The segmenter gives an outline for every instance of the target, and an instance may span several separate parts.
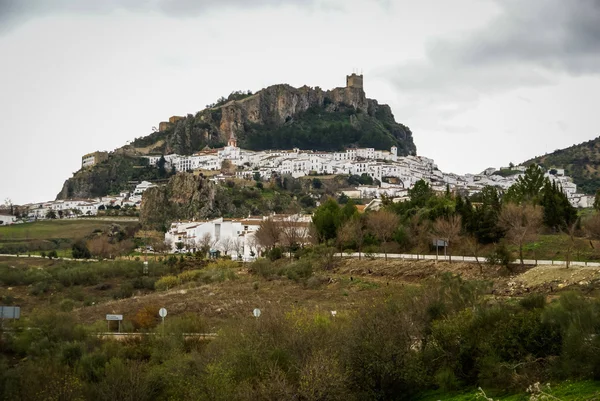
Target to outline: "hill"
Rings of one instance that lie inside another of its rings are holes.
[[[380,104],[375,100],[366,98],[362,85],[344,87],[326,91],[306,86],[295,88],[285,84],[268,87],[254,94],[236,92],[192,116],[171,118],[169,123],[161,123],[161,130],[143,138],[137,138],[129,147],[123,148],[138,153],[173,153],[188,155],[200,150],[206,146],[217,147],[226,143],[233,135],[241,148],[255,150],[300,148],[324,151],[333,151],[353,146],[387,149],[397,145],[399,155],[416,154],[410,128],[396,122],[389,106]]]
[[[578,187],[578,191],[593,195],[600,187],[600,136],[595,139],[563,149],[554,151],[555,152],[546,155],[533,158],[523,163],[525,165],[536,163],[547,169],[565,169],[565,173],[573,178]]]
[[[74,173],[73,177],[65,181],[56,199],[95,197],[131,189],[131,182],[169,178],[170,173],[146,166],[148,161],[141,156],[152,154],[171,154],[190,155],[207,147],[215,148],[222,147],[233,135],[241,148],[250,150],[285,149],[297,148],[320,151],[334,151],[349,147],[369,147],[386,150],[393,146],[398,147],[398,155],[416,155],[416,148],[409,128],[396,122],[389,106],[366,97],[361,80],[358,84],[349,77],[349,86],[325,91],[319,88],[302,87],[295,88],[285,84],[271,86],[256,93],[235,92],[193,115],[189,114],[185,117],[172,117],[159,125],[160,130],[136,139],[130,144],[111,152],[106,160],[91,167]]]

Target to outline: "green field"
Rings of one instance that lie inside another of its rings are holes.
[[[44,251],[56,250],[59,256],[70,257],[69,251],[74,241],[88,237],[94,233],[101,232],[116,224],[124,228],[136,227],[138,222],[114,220],[75,219],[66,220],[50,220],[6,226],[0,226],[0,253],[6,253],[39,254]]]

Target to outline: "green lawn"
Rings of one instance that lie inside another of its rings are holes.
[[[524,259],[555,260],[567,260],[568,248],[571,248],[571,254],[570,259],[576,261],[596,261],[600,260],[600,242],[594,240],[594,249],[590,244],[590,240],[583,238],[575,238],[573,244],[568,235],[562,234],[555,234],[553,235],[540,235],[537,241],[528,244],[524,246]],[[518,257],[518,248],[514,247],[510,247],[514,254]]]
[[[114,223],[125,226],[137,224],[133,222],[115,222],[99,220],[82,220],[72,219],[70,220],[50,220],[0,227],[0,241],[9,242],[24,240],[71,239],[76,239],[81,238],[90,234],[95,230],[102,230]]]

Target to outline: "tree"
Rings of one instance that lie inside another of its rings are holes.
[[[56,212],[53,210],[48,210],[48,211],[45,216],[47,220],[48,219],[56,219],[57,217]]]
[[[596,211],[600,211],[600,189],[596,191],[595,197],[593,205],[593,207]]]
[[[335,199],[330,198],[316,209],[312,219],[317,231],[319,239],[319,242],[324,242],[335,239],[337,235],[337,230],[342,222],[341,210]]]
[[[86,244],[83,240],[77,240],[72,246],[72,257],[76,259],[87,259],[91,258],[91,254]]]
[[[157,163],[158,172],[158,176],[161,178],[162,178],[166,177],[167,173],[166,168],[166,160],[164,156],[162,154]]]
[[[280,237],[280,232],[278,224],[274,222],[272,218],[267,218],[261,222],[258,229],[254,235],[259,246],[267,251],[269,251],[279,243]]]
[[[239,238],[241,237],[235,237],[237,238],[232,238],[230,242],[231,248],[232,251],[235,252],[236,259],[241,260],[243,255],[243,241]]]
[[[366,222],[367,226],[372,234],[381,241],[384,251],[386,262],[387,260],[387,250],[384,244],[392,238],[399,225],[399,217],[394,213],[385,209],[380,210],[369,214]]]
[[[421,208],[425,206],[429,200],[435,195],[428,183],[421,179],[422,180],[417,181],[413,187],[407,191],[412,205]]]
[[[103,235],[93,238],[92,240],[88,241],[87,246],[91,254],[92,255],[100,259],[104,259],[109,258],[113,255],[113,249],[107,236]]]
[[[596,213],[583,220],[582,226],[587,238],[589,239],[590,246],[594,249],[594,245],[592,240],[600,240],[600,213]]]
[[[518,247],[519,251],[519,258],[522,266],[524,264],[523,259],[523,245],[528,241],[532,241],[536,239],[538,231],[542,223],[543,215],[541,208],[530,204],[519,205],[512,203],[507,203],[503,205],[499,218],[499,226],[505,230],[507,239],[514,245]]]
[[[438,218],[433,224],[433,233],[436,239],[440,239],[444,240],[447,244],[447,248],[449,249],[451,243],[458,239],[460,234],[462,225],[462,221],[461,216],[457,215],[451,216]],[[449,252],[449,259],[451,263],[451,257]]]
[[[359,255],[359,260],[361,259],[361,255],[362,249],[364,243],[364,239],[366,232],[363,219],[359,215],[355,215],[355,216],[346,221],[340,228],[338,231],[338,240],[342,243],[353,243],[356,245]]]
[[[571,204],[567,197],[559,186],[555,182],[551,183],[547,180],[542,190],[540,203],[543,208],[543,218],[544,224],[555,231],[568,229],[571,226],[577,221],[577,211]]]
[[[279,237],[283,245],[289,249],[291,258],[291,252],[299,248],[307,242],[308,232],[308,225],[300,221],[299,215],[293,215],[283,220],[278,224],[280,228],[280,235]]]
[[[226,237],[228,238],[222,238],[218,243],[218,247],[223,253],[226,257],[229,254],[227,253],[233,249],[234,249],[234,239],[230,237]]]
[[[197,245],[199,249],[203,254],[203,255],[207,255],[210,250],[215,244],[215,242],[209,232],[203,234],[201,238],[197,241]]]
[[[548,180],[545,178],[543,170],[537,164],[531,164],[527,169],[523,175],[518,177],[515,183],[510,187],[505,196],[505,200],[514,203],[521,203],[525,202],[530,203],[539,203],[540,193],[542,189]]]

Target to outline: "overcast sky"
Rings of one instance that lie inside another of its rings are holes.
[[[345,75],[358,68],[364,72],[366,96],[391,105],[396,120],[412,128],[418,154],[433,158],[444,171],[467,173],[517,162],[599,136],[600,74],[600,0],[421,0],[121,0],[0,0],[0,170],[0,202],[9,196],[16,204],[54,199],[65,179],[80,168],[82,154],[98,150],[112,150],[137,137],[144,136],[168,116],[194,113],[234,90],[258,90],[272,84],[283,83],[331,88],[345,85]]]

